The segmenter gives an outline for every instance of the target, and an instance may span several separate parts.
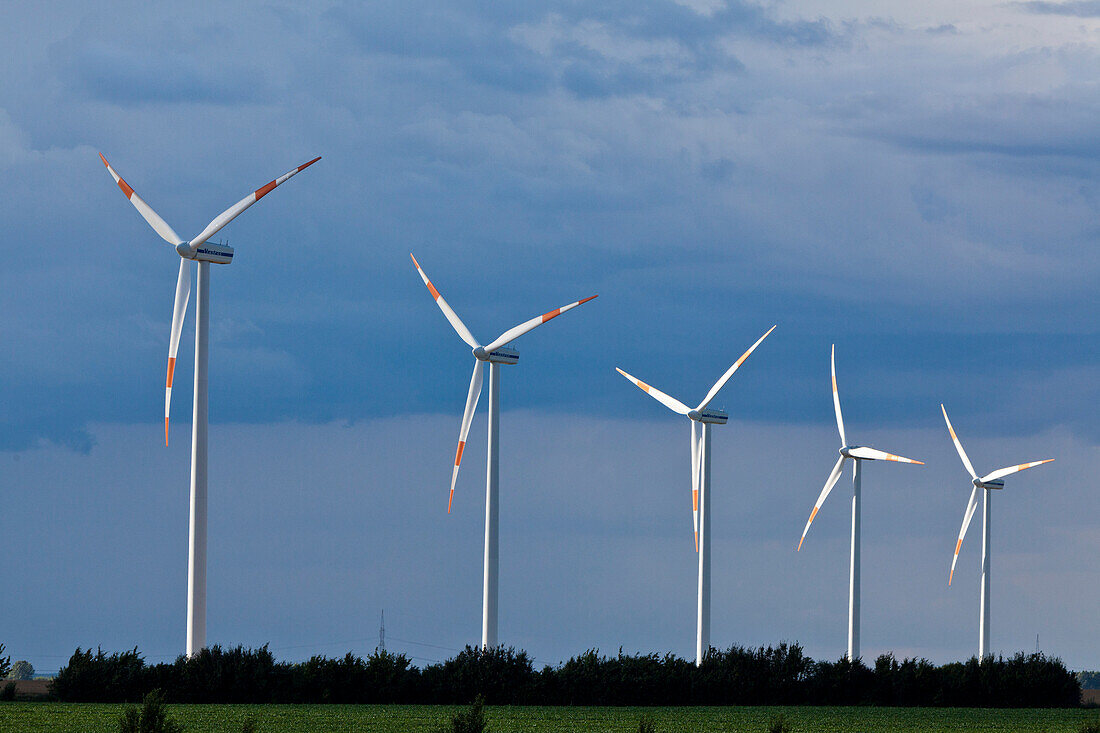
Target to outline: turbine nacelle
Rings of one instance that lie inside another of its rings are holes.
[[[983,482],[980,478],[976,478],[972,480],[973,485],[978,488],[987,489],[999,490],[1004,488],[1004,480],[995,480]]]
[[[726,424],[728,420],[728,414],[723,411],[706,408],[702,410],[695,409],[688,411],[687,416],[692,420],[707,424]]]
[[[473,356],[479,361],[485,361],[492,363],[506,365],[513,365],[518,363],[519,356],[519,352],[514,349],[506,347],[499,347],[490,352],[480,345],[472,350]]]
[[[185,242],[178,244],[175,249],[180,256],[186,259],[209,262],[217,264],[228,264],[232,262],[234,251],[232,247],[221,243],[212,243],[208,241],[194,247],[189,243]]]

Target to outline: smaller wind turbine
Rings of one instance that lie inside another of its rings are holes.
[[[1001,468],[979,478],[976,473],[953,428],[942,402],[941,407],[949,433],[964,466],[972,478],[973,488],[959,533],[949,576],[949,587],[953,578],[953,574],[964,537],[977,507],[977,497],[979,489],[984,489],[983,516],[983,546],[982,551],[978,659],[982,660],[990,653],[990,514],[991,490],[1004,489],[1003,477],[1029,468],[1053,461],[1055,459],[1047,459]]]
[[[519,352],[505,345],[557,316],[597,297],[591,296],[563,306],[524,322],[506,331],[487,346],[481,346],[430,280],[414,256],[410,253],[417,270],[436,303],[458,335],[471,348],[475,362],[460,430],[459,440],[453,467],[448,507],[450,513],[456,483],[467,438],[482,388],[484,362],[489,362],[489,404],[483,594],[482,649],[497,646],[499,578],[499,544],[498,537],[499,515],[498,497],[499,483],[499,412],[500,366],[518,364]]]
[[[724,411],[709,409],[709,405],[732,376],[753,351],[777,327],[773,326],[753,344],[715,383],[699,405],[693,409],[672,397],[616,367],[618,372],[656,400],[674,412],[688,417],[691,421],[691,453],[693,520],[695,529],[695,546],[699,556],[696,661],[696,666],[700,666],[704,656],[710,647],[710,499],[709,495],[710,475],[710,424],[726,424],[729,416]]]
[[[851,458],[853,462],[853,487],[852,510],[851,556],[849,594],[848,659],[853,661],[859,659],[860,633],[860,575],[861,533],[861,462],[865,460],[882,460],[923,465],[923,462],[864,446],[849,445],[846,438],[837,385],[835,367],[835,345],[833,345],[831,355],[832,392],[836,421],[841,440],[840,455],[818,498],[806,524],[798,548],[799,552],[810,527],[820,508],[842,474],[845,462]]]

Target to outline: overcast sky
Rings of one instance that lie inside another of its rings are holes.
[[[796,555],[798,535],[837,453],[828,382],[828,347],[834,341],[850,439],[927,461],[927,466],[869,464],[864,479],[863,651],[956,660],[976,652],[981,517],[972,525],[950,590],[946,574],[970,486],[938,414],[944,401],[978,471],[1050,456],[1056,463],[1016,476],[994,498],[992,648],[1007,652],[1039,646],[1077,668],[1098,668],[1100,510],[1093,470],[1100,459],[1097,210],[1100,194],[1100,4],[1093,2],[744,2],[716,0],[506,3],[387,1],[354,3],[53,4],[6,9],[0,82],[0,339],[0,597],[0,643],[42,669],[56,669],[76,646],[141,647],[156,662],[184,649],[193,309],[181,340],[170,448],[162,443],[163,384],[177,257],[128,204],[99,162],[98,152],[185,238],[257,186],[320,154],[323,158],[224,229],[235,263],[212,268],[209,643],[266,643],[286,659],[374,649],[380,610],[386,608],[388,648],[433,661],[479,639],[485,416],[476,420],[451,516],[446,515],[447,483],[472,359],[424,290],[407,254],[411,251],[483,343],[517,322],[590,294],[602,296],[516,342],[523,359],[503,374],[501,638],[550,664],[587,649],[693,653],[695,562],[691,532],[687,424],[614,373],[618,365],[690,404],[771,324],[779,325],[715,401],[732,419],[715,430],[714,645],[800,641],[814,657],[838,659],[846,649],[848,478],[837,487]]]

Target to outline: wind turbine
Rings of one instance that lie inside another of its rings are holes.
[[[695,531],[695,546],[699,557],[698,578],[696,658],[696,666],[700,666],[710,646],[710,460],[710,425],[727,423],[728,413],[708,407],[721,389],[753,351],[777,327],[773,326],[753,344],[715,383],[699,405],[693,409],[672,397],[616,367],[618,372],[656,400],[674,412],[688,417],[691,422],[691,455],[693,522]]]
[[[841,441],[840,456],[830,474],[818,498],[806,524],[798,548],[799,552],[812,522],[829,494],[841,476],[846,461],[851,459],[853,463],[853,484],[850,579],[849,590],[848,659],[854,661],[860,658],[860,587],[861,523],[861,462],[865,460],[882,460],[923,465],[923,462],[907,458],[865,446],[849,445],[847,441],[838,393],[835,368],[835,345],[833,345],[831,355],[832,393],[835,415]]]
[[[499,516],[498,494],[499,484],[499,413],[500,365],[516,365],[520,353],[506,345],[540,325],[596,297],[590,296],[531,319],[504,332],[487,346],[480,345],[465,325],[432,283],[414,256],[410,253],[417,270],[441,311],[462,340],[471,347],[475,362],[461,426],[459,440],[453,466],[448,507],[450,513],[457,478],[468,434],[481,392],[484,362],[489,362],[489,404],[483,592],[482,649],[497,647],[499,554],[498,534]]]
[[[230,264],[235,251],[227,245],[209,243],[209,239],[236,217],[276,187],[321,158],[316,158],[267,183],[227,209],[210,222],[202,232],[189,241],[183,239],[121,178],[101,153],[101,159],[112,177],[127,198],[158,235],[174,247],[181,259],[175,294],[168,358],[165,399],[165,441],[168,445],[169,411],[177,351],[190,291],[190,259],[198,262],[196,306],[196,339],[193,408],[189,535],[187,639],[187,655],[192,656],[205,647],[206,627],[207,466],[208,406],[208,368],[210,273],[209,264]]]
[[[1004,489],[1003,477],[1029,468],[1053,461],[1055,459],[1047,459],[1001,468],[979,478],[961,444],[947,415],[944,405],[940,403],[949,433],[965,468],[972,478],[973,489],[964,516],[953,557],[949,577],[950,586],[963,539],[977,507],[977,498],[979,489],[984,489],[983,516],[983,546],[982,551],[978,659],[983,661],[990,652],[990,514],[991,490]]]

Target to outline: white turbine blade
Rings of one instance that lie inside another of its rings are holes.
[[[485,348],[490,353],[496,349],[512,341],[526,333],[561,314],[593,299],[599,296],[594,295],[561,307],[537,317],[531,319],[506,331]]]
[[[883,451],[868,447],[857,447],[849,450],[849,455],[854,458],[870,460],[881,460],[924,465],[923,462],[888,453]]]
[[[687,415],[691,410],[687,405],[644,382],[634,377],[620,368],[616,367],[616,371],[626,378],[669,409],[682,415]]]
[[[953,578],[953,573],[965,534],[976,510],[978,505],[978,497],[979,487],[975,486],[972,491],[959,533],[949,576],[949,587]]]
[[[701,471],[701,425],[698,421],[692,420],[691,425],[692,430],[691,437],[691,461],[692,485],[693,522],[695,537],[695,548],[698,553],[699,503],[699,486]]]
[[[994,471],[979,479],[983,482],[992,481],[1017,472],[1046,463],[1053,461],[1055,459],[1043,459],[1045,460],[1036,461],[1003,468]]]
[[[448,513],[450,513],[454,490],[468,434],[480,395],[482,386],[483,362],[476,359],[465,408],[461,426],[459,440],[452,475],[448,507]]]
[[[798,551],[800,551],[804,539],[813,520],[829,494],[839,479],[843,471],[843,467],[847,457],[842,455],[834,466],[817,500],[803,531],[798,547]]]
[[[171,329],[167,371],[165,401],[165,441],[168,446],[168,431],[171,396],[177,352],[189,297],[190,283],[190,265],[189,260],[181,258],[174,301],[173,316]]]
[[[839,399],[835,368],[835,343],[832,347],[831,358],[832,392],[836,419],[842,446],[846,446],[847,444],[841,408]]]
[[[755,349],[777,326],[774,325],[747,350],[724,374],[712,387],[698,407],[696,409],[701,411],[706,408],[741,365]]]
[[[166,241],[174,246],[179,244],[183,241],[161,217],[123,180],[106,160],[100,152],[100,157],[110,174],[124,194],[150,226]]]
[[[476,349],[480,346],[469,330],[435,287],[421,267],[415,257],[410,253],[417,270],[426,286],[448,321],[463,341],[472,348]]]
[[[204,230],[189,243],[192,247],[197,247],[204,243],[222,228],[244,211],[276,187],[319,160],[320,156],[308,162],[303,164],[256,190],[223,212],[210,222]]]
[[[965,467],[972,477],[976,480],[978,477],[972,465],[955,432],[946,412],[945,406],[941,402],[941,407],[948,429],[957,451]]]

